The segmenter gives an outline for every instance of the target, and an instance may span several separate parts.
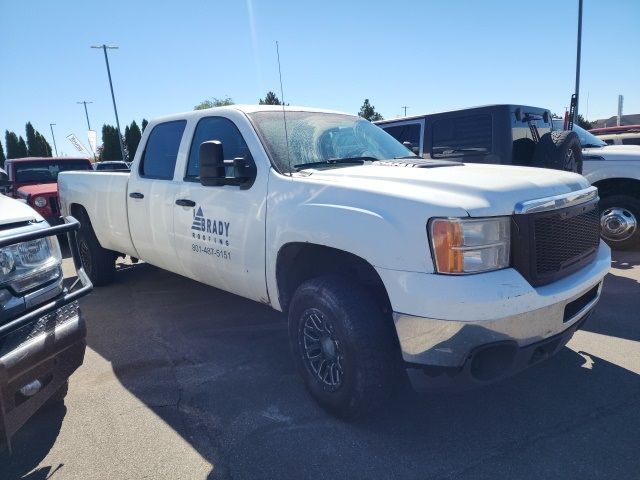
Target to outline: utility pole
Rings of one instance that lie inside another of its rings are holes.
[[[583,0],[578,0],[579,4],[578,21],[577,48],[576,74],[575,89],[575,95],[576,99],[573,122],[576,124],[578,123],[578,115],[579,93],[580,72],[581,50],[582,24]]]
[[[406,118],[407,114],[407,109],[410,107],[406,106],[402,106],[401,108],[404,109],[404,115]]]
[[[120,47],[114,46],[108,46],[105,44],[98,46],[91,46],[91,48],[102,49],[104,53],[111,93],[112,98],[113,102],[115,115],[116,119],[117,129],[119,142],[120,144],[122,160],[126,161],[125,155],[125,151],[121,132],[119,122],[116,104],[115,96],[114,94],[107,53],[107,49],[117,49]]]
[[[55,141],[55,137],[52,126],[57,125],[54,123],[50,123],[50,127],[52,135],[54,146],[56,157],[58,156],[56,143]]]
[[[91,104],[94,102],[90,101],[78,101],[77,104],[83,104],[84,106],[87,123],[88,126],[88,130],[91,130],[88,114],[87,108],[87,104]],[[117,113],[116,116],[117,118]]]

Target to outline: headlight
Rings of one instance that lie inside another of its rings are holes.
[[[58,242],[55,237],[48,237],[34,240],[13,245],[0,249],[0,286],[9,286],[18,293],[21,293],[59,278],[61,274],[61,256]]]
[[[510,217],[496,217],[482,219],[432,219],[429,226],[432,250],[437,272],[448,274],[463,274],[485,272],[509,267],[510,255]]]
[[[45,198],[41,196],[37,196],[34,200],[34,205],[40,208],[45,207],[47,203],[46,199]]]

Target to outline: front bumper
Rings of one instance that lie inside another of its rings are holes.
[[[386,271],[378,270],[388,290],[394,312],[394,320],[403,358],[408,365],[411,378],[415,377],[413,370],[430,375],[433,384],[475,383],[480,385],[518,371],[517,365],[528,364],[537,347],[533,347],[529,356],[527,348],[560,339],[558,345],[566,343],[572,334],[591,312],[599,300],[603,279],[610,267],[610,250],[602,243],[594,261],[580,270],[562,279],[535,289],[515,270],[509,269],[484,274],[455,277],[399,272],[400,278],[395,278]],[[497,361],[492,373],[478,371],[478,365]],[[544,349],[544,359],[558,350],[545,348],[535,354],[535,362]],[[434,380],[440,376],[447,381]]]
[[[53,395],[63,386],[69,377],[83,362],[86,345],[86,327],[76,302],[73,302],[11,333],[0,340],[0,450],[3,443],[9,445],[9,440],[24,423]],[[28,396],[22,393],[21,388],[39,381],[40,388],[33,394]]]
[[[63,386],[69,376],[82,364],[85,350],[86,327],[76,300],[92,291],[92,285],[82,267],[74,233],[79,227],[79,223],[72,217],[66,217],[63,225],[13,235],[0,240],[0,247],[66,233],[77,274],[77,281],[54,298],[49,295],[38,295],[33,302],[25,302],[27,310],[0,322],[0,452],[6,444],[10,447],[10,438],[47,400]],[[35,382],[37,386],[28,391],[20,389]]]

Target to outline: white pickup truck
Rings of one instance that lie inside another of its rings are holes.
[[[592,185],[598,188],[600,203],[602,236],[613,249],[640,249],[640,145],[609,145],[596,136],[577,125],[573,125],[573,131],[577,134],[583,148],[582,152],[583,160],[583,174]],[[554,129],[561,130],[564,126],[562,120],[553,120]]]
[[[236,105],[163,117],[148,123],[130,173],[66,172],[59,175],[61,210],[81,220],[78,244],[85,269],[96,286],[106,284],[114,277],[116,257],[127,255],[215,287],[270,305],[288,314],[291,350],[299,371],[313,397],[327,410],[344,417],[364,414],[382,402],[406,369],[414,385],[443,388],[485,384],[526,368],[558,352],[588,316],[599,299],[603,279],[610,266],[610,249],[600,240],[597,190],[578,174],[530,168],[464,164],[418,158],[386,132],[356,116],[307,108]]]

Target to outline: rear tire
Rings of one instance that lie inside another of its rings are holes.
[[[576,133],[572,131],[553,131],[543,135],[540,139],[536,148],[531,166],[535,167],[546,168],[582,173],[583,160],[581,144]]]
[[[640,225],[637,224],[640,219],[640,201],[636,198],[626,195],[611,195],[601,199],[599,204],[601,219],[601,236],[608,243],[612,249],[623,250],[638,249],[640,246]]]
[[[380,407],[389,397],[397,380],[401,378],[400,359],[396,333],[392,321],[385,316],[368,291],[355,282],[338,276],[325,276],[306,281],[295,292],[289,310],[289,335],[291,348],[296,366],[310,394],[324,409],[341,418],[353,418],[366,415]]]
[[[87,215],[83,214],[80,219],[81,226],[77,234],[77,238],[81,261],[85,271],[94,286],[102,286],[107,285],[113,281],[115,274],[115,264],[116,256],[115,252],[103,248],[99,243]]]

